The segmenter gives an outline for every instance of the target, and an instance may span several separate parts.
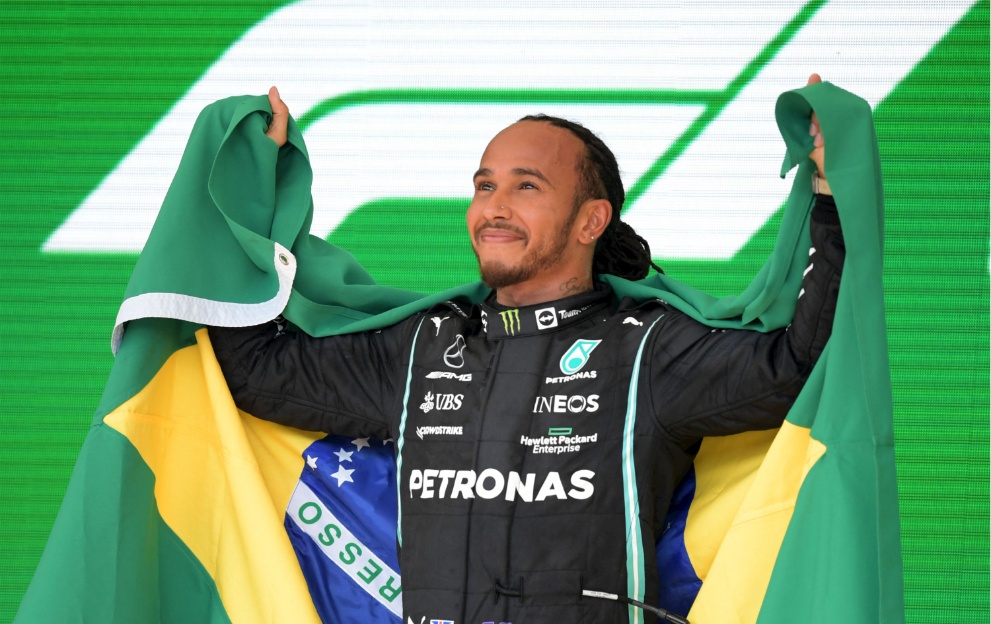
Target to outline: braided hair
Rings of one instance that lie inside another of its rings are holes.
[[[542,122],[567,130],[582,141],[585,147],[583,157],[578,164],[579,184],[575,194],[575,212],[586,201],[592,199],[607,199],[612,207],[612,217],[596,246],[593,257],[593,274],[610,274],[630,280],[638,280],[648,276],[650,266],[659,272],[664,273],[652,260],[648,242],[619,217],[625,201],[625,192],[615,156],[600,138],[579,123],[552,116],[539,114],[526,116],[518,120]]]

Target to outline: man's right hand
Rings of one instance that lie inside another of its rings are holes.
[[[268,129],[265,134],[275,142],[280,147],[284,145],[287,141],[287,129],[289,113],[287,105],[282,101],[277,89],[274,85],[268,92],[268,96],[273,115],[272,121]]]

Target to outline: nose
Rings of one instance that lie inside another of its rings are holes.
[[[497,219],[510,219],[512,215],[511,208],[497,196],[493,195],[486,204],[483,209],[483,214],[484,218],[490,221]]]

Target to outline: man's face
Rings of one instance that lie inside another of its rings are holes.
[[[468,229],[474,251],[478,259],[482,279],[489,287],[497,289],[527,281],[557,267],[577,245],[572,231],[577,213],[574,201],[579,181],[577,165],[585,150],[582,142],[568,131],[543,122],[523,121],[508,127],[491,140],[482,157],[479,169],[474,176],[474,195],[466,217]]]

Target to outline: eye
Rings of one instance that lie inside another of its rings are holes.
[[[494,190],[494,186],[491,182],[485,181],[481,181],[476,183],[475,187],[476,191],[489,191]]]
[[[520,188],[523,189],[538,189],[538,188],[534,183],[527,181],[525,181],[520,184]]]

